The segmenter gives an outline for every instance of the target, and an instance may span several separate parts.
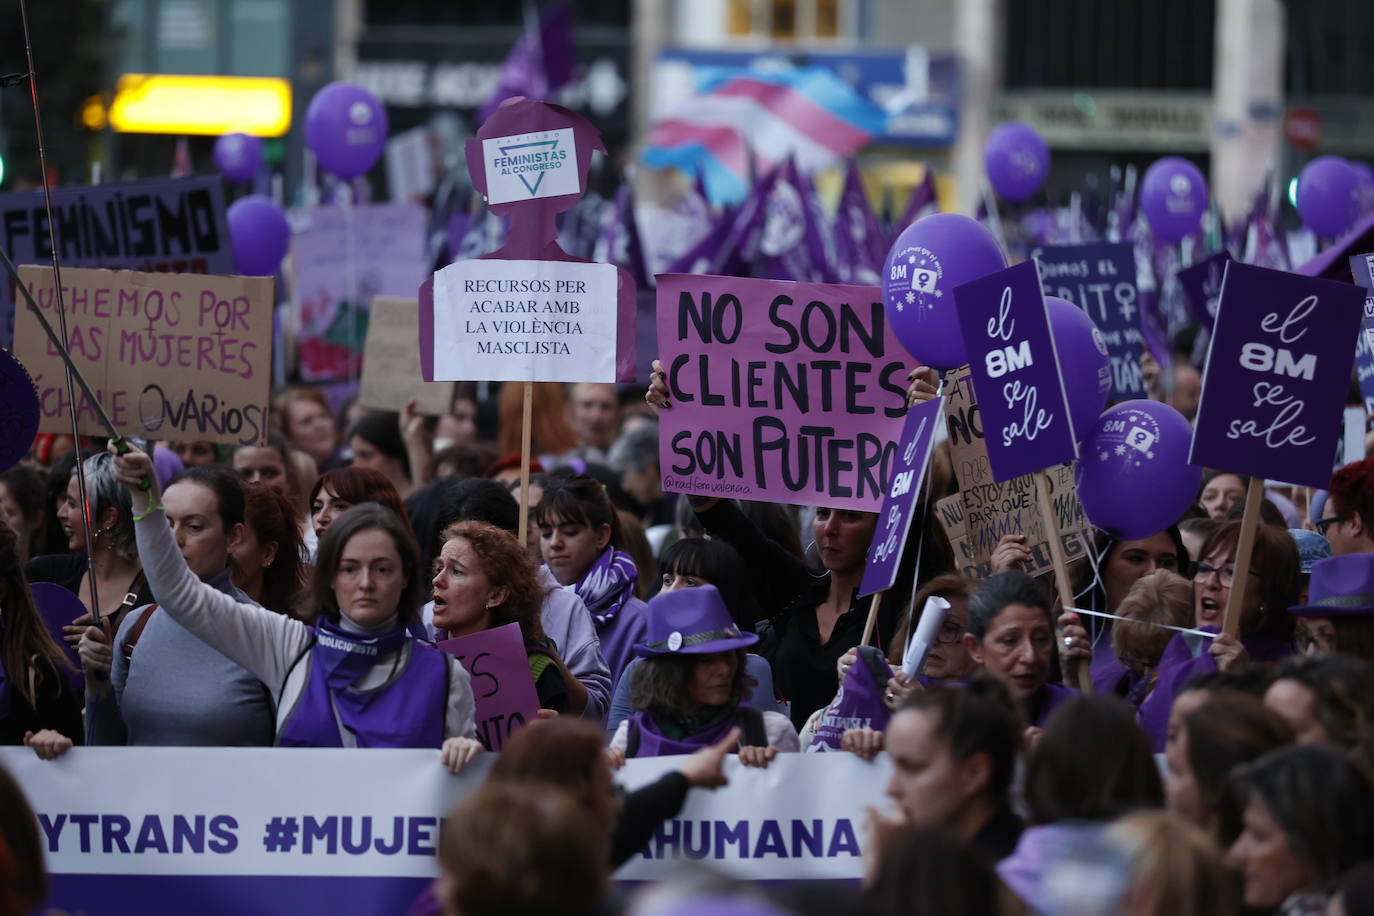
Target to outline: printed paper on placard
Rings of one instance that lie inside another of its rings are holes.
[[[573,128],[561,128],[483,140],[483,155],[486,172],[488,205],[580,193],[574,133]]]

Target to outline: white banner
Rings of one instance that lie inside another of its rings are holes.
[[[211,879],[215,890],[260,888],[251,895],[278,894],[283,902],[319,894],[320,879],[350,880],[377,879],[369,893],[400,878],[393,895],[412,897],[434,873],[440,822],[459,798],[479,784],[492,757],[484,755],[462,775],[453,778],[441,767],[438,751],[209,748],[77,748],[55,762],[41,761],[27,748],[0,748],[0,763],[18,779],[40,820],[56,905],[85,908],[89,914],[134,912],[135,876],[179,876],[188,893],[205,894]],[[732,758],[725,762],[730,785],[714,791],[692,790],[680,816],[661,825],[652,841],[617,873],[616,878],[641,881],[667,877],[684,860],[701,860],[742,879],[859,879],[865,805],[882,806],[890,765],[884,755],[870,763],[849,754],[783,754],[765,770],[743,768]],[[632,760],[615,777],[630,790],[645,785],[678,765],[676,757]],[[86,898],[114,882],[127,894],[121,905]],[[266,898],[253,912],[301,912],[270,909]],[[172,884],[156,884],[164,900]]]
[[[616,373],[619,274],[613,265],[562,261],[475,259],[455,262],[434,274],[434,380],[439,381],[491,380],[496,381],[615,382]]]

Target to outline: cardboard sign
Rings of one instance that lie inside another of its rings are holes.
[[[357,376],[367,335],[368,306],[376,296],[411,298],[428,274],[429,263],[426,248],[428,216],[424,207],[412,203],[353,206],[324,206],[293,212],[292,267],[290,282],[299,375],[304,382],[350,379]]]
[[[233,249],[227,229],[222,182],[217,176],[179,179],[160,179],[51,190],[59,257],[63,268],[120,268],[149,272],[232,274],[234,270]],[[0,226],[3,230],[3,247],[15,264],[52,264],[46,206],[41,190],[0,195]],[[11,346],[16,301],[8,281],[0,285],[0,346]]]
[[[950,537],[960,569],[973,578],[986,578],[990,571],[990,557],[1002,535],[1023,535],[1033,558],[1024,570],[1034,576],[1052,569],[1048,528],[1038,509],[1034,479],[1030,475],[1001,483],[994,479],[988,457],[981,414],[970,380],[970,367],[964,367],[945,377],[945,410],[952,465],[961,492],[936,504]],[[1069,561],[1085,554],[1089,524],[1076,494],[1071,465],[1062,465],[1047,470],[1063,547]],[[957,511],[950,501],[959,500]]]
[[[1221,286],[1226,266],[1232,259],[1227,251],[1222,251],[1178,271],[1176,275],[1194,320],[1210,330],[1214,322],[1221,291]]]
[[[570,127],[502,137],[483,139],[482,146],[487,186],[488,205],[580,193],[574,132]]]
[[[620,278],[614,265],[563,261],[484,259],[453,263],[434,275],[433,371],[435,380],[470,380],[592,382],[616,381],[617,287]]]
[[[975,388],[982,393],[978,403],[994,479],[1001,482],[1077,458],[1077,449],[1036,262],[1028,261],[956,288],[954,292]]]
[[[272,361],[273,278],[151,273],[66,268],[62,271],[69,346],[73,359],[119,432],[125,436],[176,441],[206,441],[245,445],[266,442]],[[16,317],[16,353],[29,370],[39,391],[40,432],[71,432],[71,424],[63,361],[27,306]],[[22,266],[19,274],[54,327],[58,327],[51,268]],[[81,434],[108,435],[79,388],[77,414]]]
[[[1191,464],[1318,488],[1329,484],[1333,449],[1341,431],[1341,418],[1353,360],[1351,342],[1357,335],[1363,311],[1364,291],[1352,285],[1232,262],[1227,265],[1189,459]]]
[[[454,384],[450,382],[424,382],[417,351],[419,321],[417,300],[376,296],[372,302],[358,400],[361,405],[370,409],[399,410],[411,399],[416,399],[418,413],[433,416],[448,414],[452,407]]]
[[[897,441],[906,417],[906,377],[914,361],[899,344],[886,319],[879,288],[668,273],[659,277],[657,296],[658,353],[665,368],[671,408],[660,413],[660,462],[663,490],[877,512],[899,456]]]
[[[898,458],[892,471],[891,481],[879,512],[879,522],[871,543],[863,576],[858,593],[860,597],[890,588],[895,580],[913,517],[913,509],[921,493],[937,425],[943,420],[943,398],[938,397],[910,409],[900,437]]]
[[[1139,369],[1143,340],[1137,290],[1134,246],[1129,243],[1099,243],[1087,245],[1049,246],[1032,250],[1031,255],[1039,264],[1044,294],[1066,300],[1084,310],[1092,319],[1105,338],[1109,352],[1112,381],[1110,400],[1118,401],[1149,396]]]
[[[476,728],[478,740],[490,751],[499,751],[510,734],[536,717],[539,703],[529,666],[528,657],[518,623],[513,623],[469,635],[438,642],[438,648],[456,657],[470,676],[476,707]]]

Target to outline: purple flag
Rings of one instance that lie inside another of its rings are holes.
[[[589,191],[570,209],[559,214],[558,246],[572,257],[585,260],[592,260],[612,203],[593,191]]]
[[[1200,324],[1210,329],[1214,320],[1221,290],[1221,284],[1226,265],[1232,259],[1227,251],[1221,251],[1178,271],[1177,277],[1194,319]]]
[[[909,409],[898,443],[899,450],[879,515],[879,526],[872,539],[864,572],[858,593],[861,597],[890,588],[895,580],[913,517],[913,509],[919,497],[934,439],[934,433],[943,416],[944,398],[938,397]]]
[[[839,200],[834,223],[835,256],[834,265],[840,282],[863,285],[875,285],[879,283],[879,271],[886,255],[884,240],[862,184],[862,180],[855,162],[851,160],[847,163],[844,187]]]
[[[633,194],[630,184],[627,180],[618,188],[613,205],[606,211],[592,259],[613,264],[628,271],[639,288],[650,285],[637,221]]]
[[[922,217],[938,211],[938,200],[934,183],[933,171],[927,164],[921,181],[913,191],[902,214],[897,223],[892,226],[893,239],[907,227]],[[886,250],[882,257],[886,258]]]
[[[734,238],[738,239],[750,276],[761,279],[795,280],[799,282],[834,283],[818,218],[807,193],[809,182],[802,181],[790,157],[762,181],[736,216]]]
[[[697,244],[668,264],[663,273],[710,274],[725,276],[742,276],[745,268],[737,244],[732,244],[735,232],[735,211],[722,211],[714,221],[713,228],[703,236]]]
[[[953,289],[982,421],[994,481],[1000,482],[1075,459],[1078,454],[1036,261],[1030,260]]]
[[[1351,284],[1308,277],[1231,262],[1226,266],[1189,460],[1191,464],[1313,487],[1328,485],[1354,356],[1351,342],[1357,335],[1363,311],[1364,290]]]
[[[528,21],[525,33],[519,38],[503,63],[493,95],[475,116],[478,123],[485,122],[501,103],[510,97],[523,96],[538,100],[546,99],[572,80],[575,56],[570,9],[564,2],[546,9],[536,28]]]

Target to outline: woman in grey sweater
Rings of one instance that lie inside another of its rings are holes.
[[[247,670],[271,691],[275,706],[275,743],[281,746],[340,747],[442,747],[444,762],[455,771],[481,748],[474,739],[474,701],[468,675],[454,658],[416,641],[406,633],[424,598],[427,581],[420,568],[414,539],[396,514],[372,503],[354,507],[335,519],[321,542],[312,585],[317,623],[314,627],[231,597],[199,580],[175,546],[158,498],[149,456],[133,452],[115,458],[116,474],[132,495],[139,549],[150,583],[169,617]]]

